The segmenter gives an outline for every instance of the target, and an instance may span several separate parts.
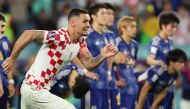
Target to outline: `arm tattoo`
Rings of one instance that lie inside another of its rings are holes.
[[[45,34],[43,30],[39,30],[35,32],[37,33],[36,34],[38,38],[37,39],[38,42],[42,42],[44,38],[44,34]],[[32,34],[35,35],[35,34],[36,33]]]
[[[90,59],[91,63],[99,63],[102,59],[102,55],[101,54],[99,55],[93,59],[91,57],[91,61]]]
[[[90,53],[87,49],[85,49],[81,52],[81,56],[80,56],[82,61],[85,61],[89,62],[92,58],[91,54]]]

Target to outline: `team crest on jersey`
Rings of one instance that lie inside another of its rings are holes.
[[[51,38],[55,38],[56,37],[56,33],[52,31],[48,32],[48,37]]]
[[[3,41],[2,45],[5,50],[7,51],[9,49],[8,45],[6,41]]]

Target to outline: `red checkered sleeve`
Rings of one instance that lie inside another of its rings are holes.
[[[55,31],[46,31],[44,36],[43,43],[50,45],[62,42],[64,43],[65,41],[65,37],[61,34],[60,33],[60,32],[53,30]]]

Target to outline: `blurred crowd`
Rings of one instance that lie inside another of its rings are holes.
[[[190,43],[190,39],[188,35],[190,32],[189,13],[190,9],[189,8],[190,2],[187,0],[116,0],[118,1],[112,0],[0,0],[0,11],[6,14],[6,18],[9,24],[7,27],[6,35],[7,35],[13,44],[16,38],[17,39],[23,30],[31,28],[50,30],[59,29],[57,28],[65,27],[67,23],[67,15],[71,8],[76,7],[84,8],[88,9],[88,8],[96,3],[103,2],[108,2],[112,4],[116,9],[116,13],[115,24],[113,29],[117,34],[116,25],[119,18],[125,15],[130,15],[135,17],[138,21],[138,35],[136,40],[142,44],[147,44],[152,37],[156,35],[159,29],[157,25],[158,25],[158,21],[157,16],[162,11],[168,11],[173,10],[177,12],[180,18],[181,22],[179,26],[179,30],[174,38],[174,43],[181,45],[188,44]]]

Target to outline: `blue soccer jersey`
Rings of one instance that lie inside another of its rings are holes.
[[[118,64],[117,67],[120,74],[120,79],[125,80],[128,87],[120,89],[121,103],[121,108],[134,109],[135,107],[135,102],[137,99],[138,93],[139,91],[137,82],[136,77],[134,73],[134,65],[129,63],[131,62],[135,62],[136,60],[137,53],[138,49],[138,45],[136,41],[135,40],[131,40],[130,43],[126,43],[121,37],[119,37],[116,39],[116,43],[117,45],[118,51],[123,53],[127,56],[127,60],[126,64]]]
[[[11,53],[10,48],[10,43],[7,37],[6,36],[2,36],[0,39],[0,77],[2,82],[4,93],[2,97],[0,97],[0,101],[1,107],[0,105],[1,109],[6,109],[8,98],[9,93],[8,88],[8,83],[7,76],[2,67],[2,64],[6,58],[10,56],[10,51]]]
[[[163,60],[161,61],[166,62],[166,56],[168,52],[172,49],[173,45],[173,41],[171,39],[165,40],[164,40],[158,35],[156,36],[155,36],[149,44],[148,47],[148,55],[154,55],[156,60]]]
[[[126,90],[128,94],[137,94],[138,92],[138,86],[136,78],[134,72],[134,65],[130,65],[129,62],[126,63],[128,64],[118,64],[117,66],[120,73],[120,78],[126,80],[127,86]],[[138,49],[138,45],[136,41],[134,40],[130,40],[132,41],[128,44],[122,39],[120,37],[120,41],[118,41],[118,45],[117,46],[118,50],[128,56],[128,61],[133,61],[134,62],[136,61],[137,51]],[[117,40],[119,40],[118,38]]]
[[[115,68],[115,64],[112,64],[111,74],[111,78],[113,78],[109,81],[108,82],[109,96],[109,100],[111,105],[111,109],[118,109],[120,108],[118,104],[117,103],[117,98],[116,100],[119,91],[117,86],[117,82],[118,76],[117,78],[116,72],[114,68]],[[108,30],[103,33],[103,34],[106,39],[106,44],[111,44],[115,46],[116,47],[117,47],[116,44],[116,36],[112,31]]]
[[[6,36],[2,36],[0,39],[0,65],[1,63],[0,69],[2,69],[2,64],[5,59],[10,56],[11,51],[10,48],[10,43],[7,37]]]
[[[116,45],[116,39],[117,37],[116,36],[112,31],[108,30],[104,32],[103,35],[106,39],[106,43],[114,45]]]
[[[116,44],[116,37],[114,33],[112,31],[108,30],[104,32],[103,35],[104,36],[106,40],[105,39],[106,44],[111,44],[115,46],[116,47],[117,47]],[[109,89],[117,89],[116,81],[117,81],[116,73],[114,69],[115,64],[113,64],[112,66],[111,75],[112,79],[113,80],[109,81],[108,86]]]
[[[98,74],[99,76],[99,80],[91,80],[90,82],[91,88],[90,93],[90,97],[92,98],[90,102],[91,106],[91,108],[102,109],[107,109],[108,107],[108,101],[109,97],[108,88],[108,64],[107,60],[104,60],[97,68],[93,70],[93,72]],[[106,44],[106,39],[104,35],[105,34],[100,34],[92,29],[90,29],[89,34],[86,40],[87,44],[87,46],[93,57],[95,57],[101,54],[101,49],[105,47],[107,43]]]
[[[83,76],[83,72],[82,69],[81,69],[77,66],[73,64],[69,63],[71,64],[69,64],[62,69],[58,75],[56,75],[52,83],[50,92],[54,93],[52,94],[57,94],[57,95],[64,92],[65,90],[66,92],[69,88],[68,83],[69,76],[70,74],[73,70],[77,70],[77,71],[79,74],[79,76]]]
[[[6,36],[2,36],[0,39],[0,73],[2,80],[2,82],[4,86],[8,86],[7,77],[7,76],[2,67],[2,64],[7,57],[9,57],[11,52],[10,47],[10,43],[7,37]]]
[[[92,29],[91,29],[88,36],[86,40],[87,44],[87,46],[93,57],[95,57],[101,54],[101,49],[105,47],[106,45],[106,40],[104,36],[102,35],[104,34],[100,34],[95,31]],[[106,89],[108,86],[108,80],[107,82],[108,73],[107,75],[108,69],[108,65],[107,60],[104,60],[101,65],[94,70],[92,71],[98,74],[99,76],[99,80],[93,80],[90,82],[91,86],[91,88],[104,89]]]
[[[146,81],[152,85],[152,87],[150,91],[150,93],[158,93],[165,89],[166,88],[172,85],[175,80],[177,79],[178,75],[178,73],[176,72],[173,74],[172,75],[167,72],[169,71],[165,68],[158,67],[155,67],[151,68],[148,72],[148,77]]]
[[[173,42],[171,38],[167,38],[169,39],[167,40],[162,39],[158,34],[157,36],[155,36],[149,44],[148,49],[148,54],[150,55],[154,55],[156,60],[161,60],[166,63],[166,58],[167,54],[171,49],[172,51],[173,46]],[[174,87],[175,86],[171,86],[168,95],[167,93],[167,97],[165,99],[164,105],[167,104],[165,105],[169,105],[171,106],[166,106],[163,108],[167,109],[171,109],[169,108],[173,105],[171,104],[170,104],[173,100],[173,94],[169,94],[172,93],[173,93]]]
[[[75,70],[78,72],[79,76],[82,76],[80,77],[84,76],[83,70],[78,66],[71,63],[70,63],[62,69],[59,74],[55,76],[54,80],[52,82],[51,88],[50,92],[59,96],[64,95],[62,94],[68,93],[66,92],[70,89],[68,85],[69,76],[72,71]],[[78,109],[82,109],[82,104],[83,100],[81,99],[77,99],[72,96],[71,95],[68,99],[72,98],[72,100],[67,100],[70,102]]]

